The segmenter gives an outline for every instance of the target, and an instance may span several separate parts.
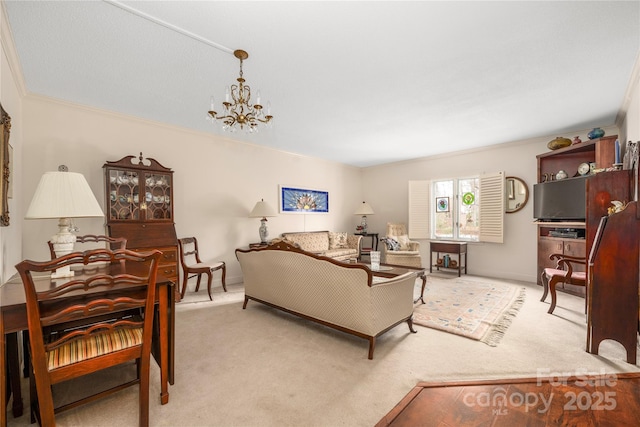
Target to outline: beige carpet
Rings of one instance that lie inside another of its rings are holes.
[[[414,320],[415,324],[440,330],[483,342],[494,347],[500,342],[524,302],[526,292],[524,288],[507,284],[495,283],[491,281],[470,280],[465,277],[449,279],[437,278],[430,276],[427,281],[424,294],[424,304],[420,300],[414,307]]]
[[[553,373],[638,371],[637,366],[625,363],[626,355],[616,343],[603,342],[600,357],[584,352],[586,332],[583,299],[564,294],[558,295],[558,305],[553,315],[547,314],[548,304],[540,302],[541,288],[533,284],[518,283],[513,286],[527,287],[527,299],[498,347],[491,347],[480,342],[429,328],[419,328],[416,334],[410,334],[404,323],[379,338],[373,360],[367,360],[367,341],[281,312],[252,301],[243,311],[241,285],[230,286],[226,297],[217,286],[213,303],[208,301],[206,290],[192,295],[194,303],[180,303],[177,308],[176,384],[170,387],[169,405],[159,405],[159,370],[153,364],[150,419],[153,426],[331,426],[372,426],[391,409],[420,381],[525,377]],[[59,415],[58,426],[137,426],[137,386],[111,397]],[[9,414],[9,426],[28,426],[28,415],[15,420]],[[99,380],[69,386],[70,391],[92,388]],[[235,302],[223,301],[232,294],[236,296]],[[123,375],[113,371],[112,377]],[[419,281],[415,291],[419,295]]]

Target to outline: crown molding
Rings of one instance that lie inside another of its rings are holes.
[[[7,61],[10,70],[19,92],[24,98],[28,93],[24,79],[24,75],[16,48],[10,25],[4,0],[0,0],[0,7],[1,20],[0,25],[0,39],[3,51]]]
[[[632,98],[634,93],[637,93],[640,89],[639,85],[640,83],[640,50],[636,57],[635,63],[630,76],[629,82],[622,101],[622,104],[617,114],[615,122],[618,128],[622,128],[627,115]]]

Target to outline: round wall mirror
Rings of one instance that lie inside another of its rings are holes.
[[[506,177],[506,194],[507,198],[506,209],[505,213],[513,213],[522,209],[526,204],[528,200],[529,194],[528,188],[525,182],[519,178],[515,177]]]

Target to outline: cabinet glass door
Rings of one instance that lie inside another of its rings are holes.
[[[171,175],[167,174],[153,173],[155,174],[145,174],[145,195],[143,208],[146,210],[146,220],[164,220],[171,219],[172,210],[171,207]]]
[[[112,169],[109,172],[109,192],[108,205],[109,218],[112,220],[135,220],[140,219],[139,199],[140,195],[139,177],[137,172]]]

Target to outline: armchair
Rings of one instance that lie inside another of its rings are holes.
[[[557,263],[556,268],[545,268],[541,275],[542,282],[544,289],[541,301],[545,300],[549,292],[551,293],[551,304],[548,313],[553,313],[556,305],[556,285],[559,283],[565,283],[580,286],[587,286],[586,271],[574,271],[574,265],[582,265],[586,267],[586,258],[582,257],[577,257],[554,253],[548,257],[552,260],[557,259]]]
[[[422,267],[419,242],[409,240],[406,225],[402,223],[387,223],[386,236],[380,240],[384,243],[381,248],[381,257],[383,263],[409,266],[416,267]]]

